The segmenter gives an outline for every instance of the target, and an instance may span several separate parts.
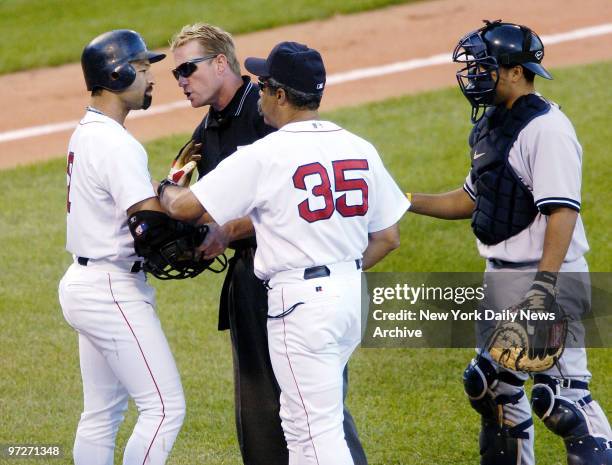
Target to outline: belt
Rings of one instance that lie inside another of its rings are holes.
[[[578,380],[563,378],[557,378],[547,375],[538,374],[534,376],[534,384],[545,384],[555,391],[558,386],[562,388],[577,389],[588,390],[589,386],[588,382]]]
[[[85,257],[77,257],[77,261],[79,265],[84,266],[97,266],[109,268],[114,270],[123,271],[128,271],[134,273],[139,273],[142,269],[142,261],[128,262],[114,262],[106,260],[95,260]]]
[[[311,267],[304,269],[303,278],[305,280],[307,280],[322,277],[327,277],[331,275],[331,269],[326,265],[319,266]],[[354,261],[355,265],[355,269],[357,270],[361,269],[361,259],[357,259]]]
[[[328,277],[336,274],[340,274],[360,270],[362,267],[362,263],[361,259],[358,259],[350,261],[304,268],[281,271],[275,274],[266,284],[269,289],[271,287],[267,285],[270,281],[274,284],[280,281],[287,282],[291,281],[291,282]]]
[[[500,268],[517,268],[534,267],[538,265],[539,261],[514,262],[493,258],[489,258],[488,261],[494,266]]]

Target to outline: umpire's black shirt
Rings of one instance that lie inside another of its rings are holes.
[[[252,83],[249,77],[243,76],[243,84],[238,90],[228,105],[222,111],[217,111],[211,106],[207,115],[195,130],[192,137],[198,143],[202,143],[202,158],[198,163],[198,174],[200,178],[214,169],[219,162],[236,151],[238,146],[248,145],[276,130],[265,124],[257,108],[257,102],[259,98],[259,90],[257,85]]]

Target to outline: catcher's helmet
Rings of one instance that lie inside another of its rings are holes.
[[[552,79],[551,75],[541,64],[544,54],[544,47],[539,36],[528,27],[511,23],[505,23],[500,20],[491,22],[485,20],[485,26],[467,34],[460,40],[453,52],[453,61],[466,65],[456,73],[461,90],[472,106],[472,121],[475,122],[480,109],[493,104],[499,74],[493,79],[491,72],[498,70],[500,66],[511,66],[520,65],[538,75],[548,79]]]
[[[143,38],[135,31],[122,29],[106,32],[93,39],[84,49],[81,58],[82,67],[88,91],[98,88],[102,88],[112,91],[120,91],[129,87],[135,80],[136,72],[130,62],[148,59],[152,63],[162,60],[166,55],[148,51]]]

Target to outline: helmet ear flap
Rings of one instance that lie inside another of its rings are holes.
[[[115,67],[109,74],[108,86],[110,90],[117,91],[123,90],[130,86],[134,81],[136,77],[136,71],[130,63],[125,63]]]

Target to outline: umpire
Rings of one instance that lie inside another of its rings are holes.
[[[220,299],[218,330],[230,329],[233,352],[236,428],[244,465],[288,465],[288,453],[279,415],[279,401],[280,391],[272,370],[267,341],[267,291],[263,284],[254,274],[253,260],[256,246],[253,226],[249,218],[245,217],[220,226],[213,223],[204,245],[205,258],[212,258],[222,253],[228,246],[236,251],[230,260]],[[198,163],[198,173],[200,178],[215,168],[219,162],[236,151],[238,147],[250,144],[276,130],[265,124],[258,109],[259,89],[247,76],[241,76],[234,43],[230,34],[212,25],[199,23],[183,27],[172,39],[171,47],[176,67],[173,72],[179,86],[194,109],[210,105],[208,112],[193,134],[192,139],[202,145],[202,156]],[[347,442],[356,465],[366,465],[367,461],[351,415],[345,407],[344,414],[344,428]],[[348,381],[346,367],[344,372],[345,392]]]

